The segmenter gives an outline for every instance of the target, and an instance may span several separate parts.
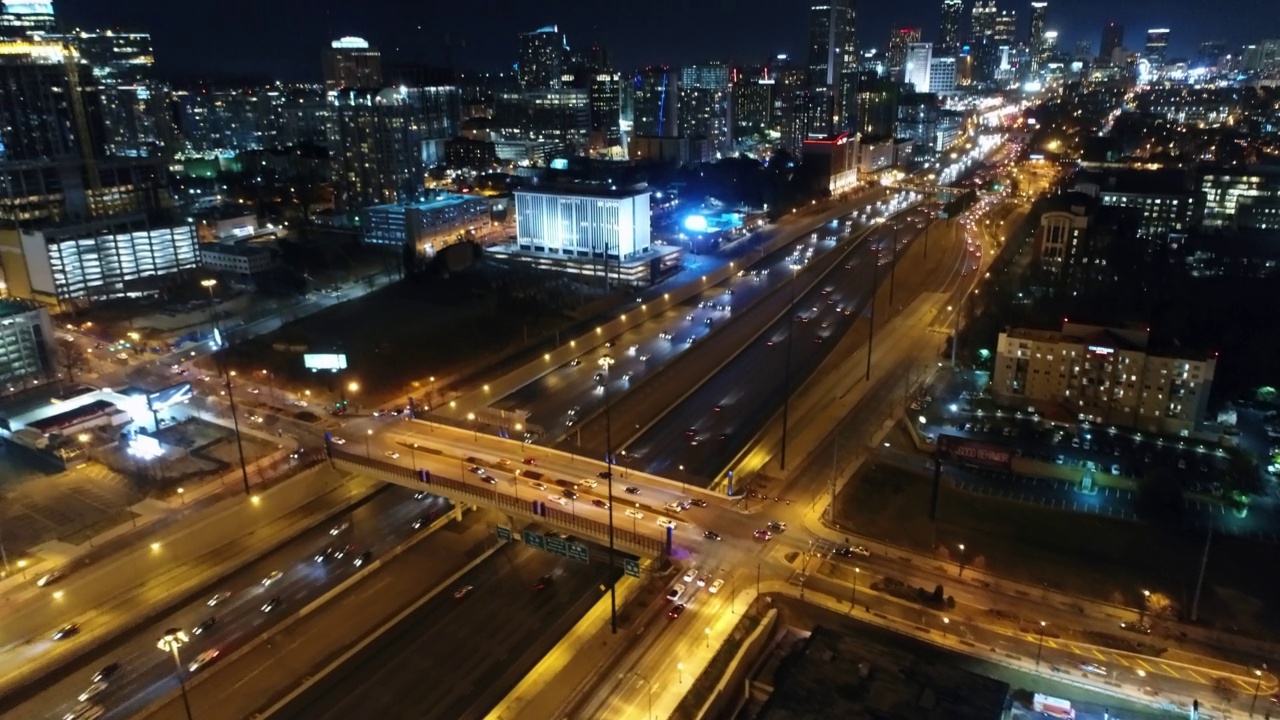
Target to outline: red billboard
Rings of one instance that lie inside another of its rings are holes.
[[[943,434],[938,437],[937,447],[940,454],[945,458],[959,462],[998,468],[1006,471],[1010,470],[1013,454],[1010,448],[956,436]]]

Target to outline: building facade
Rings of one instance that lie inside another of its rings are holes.
[[[50,316],[47,308],[37,302],[0,297],[0,393],[13,391],[57,371],[52,355],[51,347],[54,338]]]
[[[521,250],[586,259],[603,259],[624,260],[651,250],[650,206],[650,192],[647,187],[621,188],[606,187],[587,187],[522,189],[515,192],[517,227],[517,245]]]
[[[520,57],[518,65],[518,79],[521,90],[549,90],[561,88],[561,79],[566,69],[568,58],[568,49],[564,33],[555,25],[544,27],[534,31],[520,34]]]
[[[962,28],[964,4],[964,0],[942,0],[940,17],[938,41],[935,45],[936,54],[940,57],[954,57],[960,53],[962,42]]]
[[[467,195],[438,193],[421,202],[389,204],[370,207],[364,211],[363,238],[367,244],[401,248],[410,247],[416,255],[430,256],[444,247],[459,241],[474,238],[476,233],[489,226],[489,203],[485,199]]]
[[[330,47],[325,51],[323,59],[323,71],[325,87],[331,92],[346,89],[377,88],[383,86],[381,52],[360,37],[344,37],[332,42]]]
[[[276,254],[270,247],[258,244],[208,243],[201,243],[199,247],[201,263],[203,267],[214,271],[249,276],[257,275],[272,269],[278,264]]]
[[[904,57],[902,74],[903,82],[913,85],[916,92],[931,92],[931,79],[932,45],[928,43],[910,43],[906,48]]]
[[[1098,327],[1066,322],[1059,331],[1012,329],[999,335],[992,386],[996,403],[1021,410],[1043,411],[1051,404],[1063,409],[1070,420],[1137,429],[1142,432],[1181,436],[1193,434],[1204,422],[1216,366],[1216,359],[1150,351],[1147,331]]]

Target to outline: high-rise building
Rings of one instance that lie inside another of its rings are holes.
[[[52,1],[34,0],[5,0],[0,6],[0,38],[14,38],[26,36],[35,33],[53,33],[57,30]]]
[[[921,34],[920,28],[909,27],[905,28],[895,28],[891,31],[886,56],[889,75],[891,79],[899,80],[903,79],[903,70],[908,48],[911,44],[920,42]]]
[[[964,0],[942,0],[938,40],[934,48],[936,57],[953,57],[959,54],[962,43],[962,30]]]
[[[675,137],[678,131],[679,81],[679,73],[673,68],[666,66],[651,66],[638,71],[634,78],[633,134],[637,136],[656,137]]]
[[[1155,29],[1148,29],[1147,34],[1144,55],[1152,64],[1158,66],[1163,65],[1166,59],[1167,50],[1170,30],[1166,28],[1157,28]]]
[[[917,92],[930,92],[930,78],[932,55],[932,45],[928,43],[912,43],[907,46],[903,67],[903,83],[912,84]]]
[[[724,63],[715,62],[710,64],[685,66],[681,70],[679,89],[678,132],[679,136],[692,138],[705,137],[718,151],[727,152],[732,143],[729,124],[729,92],[730,70]]]
[[[1016,11],[1010,10],[1001,10],[995,17],[994,22],[993,37],[996,42],[997,46],[1012,46],[1016,41],[1017,24],[1016,15]]]
[[[381,56],[379,51],[362,38],[347,36],[331,42],[330,48],[325,51],[323,59],[324,82],[327,90],[334,91],[342,89],[377,88],[383,84]]]
[[[994,71],[998,63],[998,45],[996,41],[996,23],[999,13],[994,0],[975,0],[971,13],[971,53],[973,60],[975,81],[989,81],[994,79]]]
[[[90,68],[100,98],[105,134],[105,152],[110,155],[132,157],[147,157],[160,155],[162,134],[158,119],[162,115],[160,98],[153,94],[152,75],[154,59],[150,34],[118,32],[107,30],[98,32],[78,31],[69,35],[47,35],[48,39],[71,44]]]
[[[882,78],[864,77],[860,82],[857,95],[857,131],[865,136],[880,137],[894,137],[898,111],[898,102],[901,91],[899,84]]]
[[[56,371],[55,364],[52,360],[51,346],[54,336],[48,309],[34,302],[0,297],[0,394],[22,387]]]
[[[1031,3],[1031,12],[1029,29],[1028,46],[1031,52],[1031,58],[1036,69],[1043,68],[1047,62],[1050,52],[1047,46],[1046,30],[1047,10],[1048,3],[1042,0],[1038,0]]]
[[[518,76],[521,89],[528,90],[538,90],[555,89],[561,87],[561,77],[568,63],[568,49],[564,33],[560,31],[557,26],[551,25],[520,35],[520,57],[518,67]]]
[[[390,88],[379,90],[345,90],[334,94],[334,119],[330,144],[333,154],[333,177],[336,188],[335,202],[339,210],[353,212],[369,206],[418,200],[423,195],[425,174],[428,168],[425,153],[428,141],[450,139],[458,134],[461,115],[460,91],[455,87],[429,87],[425,88]]]
[[[736,68],[731,72],[730,87],[730,114],[733,138],[764,137],[768,130],[775,127],[773,111],[776,83],[773,74],[767,66],[760,67]]]
[[[927,90],[931,94],[940,95],[951,93],[955,91],[957,80],[957,63],[955,57],[933,57],[930,63],[929,82]]]
[[[1124,25],[1114,22],[1110,22],[1103,26],[1098,56],[1102,61],[1110,62],[1115,52],[1124,46]]]
[[[1200,44],[1197,59],[1197,66],[1205,68],[1216,68],[1223,63],[1228,54],[1225,43],[1218,41],[1207,41]]]
[[[855,11],[852,0],[815,0],[811,6],[809,22],[809,53],[807,78],[808,100],[813,106],[804,114],[808,119],[807,135],[830,136],[852,124],[853,104],[851,94],[856,92],[857,66]]]

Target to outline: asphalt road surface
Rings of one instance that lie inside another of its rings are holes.
[[[0,716],[7,718],[60,718],[79,704],[78,696],[92,684],[89,679],[98,669],[117,661],[123,668],[93,700],[106,708],[105,718],[129,718],[176,687],[172,658],[156,649],[156,641],[168,627],[182,627],[193,639],[182,651],[183,662],[189,662],[207,650],[216,649],[225,656],[348,577],[354,570],[351,560],[367,549],[376,556],[402,542],[412,531],[411,520],[433,509],[439,513],[449,506],[437,497],[426,501],[414,500],[411,491],[392,487],[325,527],[316,527],[263,558],[244,567],[188,601],[164,618],[109,644],[89,660],[65,667],[58,677],[49,677],[42,691],[21,703],[0,706]],[[318,564],[313,556],[330,546],[341,547],[355,545],[355,551],[343,558]],[[217,623],[199,635],[190,634],[196,626],[212,617]],[[214,594],[228,591],[232,595],[212,608],[207,603]],[[280,597],[279,607],[267,613],[259,609],[272,597]],[[282,576],[264,588],[262,580],[277,570]],[[345,525],[335,536],[330,534],[331,529]],[[37,642],[58,643],[48,636]],[[75,643],[74,637],[59,642]]]
[[[391,640],[354,666],[337,672],[324,691],[305,706],[281,717],[309,719],[372,717],[458,720],[483,717],[601,596],[598,586],[606,582],[606,566],[597,564],[587,565],[511,543],[392,631]],[[543,590],[535,589],[540,577],[549,575],[553,578]],[[472,588],[464,598],[455,598],[453,592],[467,586]]]

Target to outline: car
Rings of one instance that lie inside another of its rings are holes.
[[[330,436],[330,440],[333,444],[338,445],[343,445],[347,442],[344,438],[337,436]]]
[[[724,579],[716,579],[708,588],[708,592],[712,594],[718,593],[720,589],[724,584]]]
[[[631,508],[627,508],[624,514],[629,517],[633,518],[637,520],[644,518],[644,514],[636,509]]]
[[[419,517],[412,522],[411,526],[413,530],[418,530],[425,526],[429,522],[427,517]]]
[[[545,491],[547,488],[546,484],[539,481],[532,481],[528,484],[535,489],[541,491]]]
[[[260,607],[261,611],[265,613],[270,612],[278,608],[281,603],[281,598],[278,596],[274,596]]]
[[[291,404],[297,407],[307,407],[308,403],[303,400],[294,400]]]
[[[188,664],[188,672],[195,672],[215,660],[220,654],[219,649],[211,649],[203,652]]]
[[[1087,673],[1106,676],[1109,673],[1105,667],[1092,663],[1082,663],[1076,666],[1082,671]]]
[[[91,678],[91,682],[101,682],[106,681],[118,674],[123,667],[120,662],[112,662],[98,670]]]
[[[354,545],[348,545],[334,550],[333,555],[335,559],[340,559],[347,555],[354,553],[356,549]]]
[[[554,494],[550,494],[546,497],[551,501],[556,503],[562,506],[566,506],[568,504],[568,500],[564,497]]]
[[[702,587],[706,586],[710,579],[710,575],[706,573],[702,573],[697,577],[696,581],[698,586]]]
[[[687,345],[691,345],[695,343],[697,339],[697,335],[690,335],[685,342]]]
[[[563,496],[571,500],[576,500],[580,497],[578,492],[570,488],[566,488],[561,491]]]
[[[79,633],[79,625],[75,623],[69,623],[59,628],[52,636],[54,640],[63,640],[74,636]]]
[[[686,582],[692,582],[698,577],[698,573],[696,567],[691,567],[684,575],[682,579]]]
[[[546,574],[537,579],[533,588],[536,591],[540,591],[545,589],[552,584],[554,579],[552,575]]]
[[[223,591],[214,595],[207,601],[206,606],[213,607],[226,600],[233,594],[229,591]]]
[[[283,573],[277,570],[272,572],[261,581],[262,587],[268,587],[282,577]]]
[[[468,468],[468,472],[475,474],[482,477],[487,475],[487,471],[483,468],[476,465],[473,465]]]
[[[686,509],[690,505],[691,505],[703,508],[707,507],[708,505],[707,501],[699,498],[694,498],[681,501],[686,505]]]
[[[193,635],[199,635],[211,629],[217,622],[217,618],[212,616],[207,618],[195,626],[191,631]]]
[[[683,603],[677,603],[669,610],[668,614],[669,618],[674,619],[678,618],[684,611],[687,607],[687,605]]]
[[[1139,622],[1120,622],[1119,625],[1121,629],[1138,634],[1150,634],[1152,631],[1149,626]]]
[[[686,586],[682,584],[676,584],[670,589],[666,595],[667,600],[678,601],[685,591],[686,590]]]
[[[105,707],[100,704],[83,703],[63,716],[63,720],[96,720],[102,716],[105,712]]]
[[[757,540],[768,541],[772,539],[772,533],[767,530],[763,529],[759,529],[754,532],[754,536]]]
[[[714,531],[710,530],[706,530],[703,534],[704,538],[718,541],[722,539],[721,535]]]
[[[665,509],[666,509],[674,513],[678,513],[682,512],[685,508],[683,504],[678,501],[674,501],[665,505]]]
[[[419,501],[424,500],[428,498],[428,494],[424,491],[419,491],[414,494],[413,499]]]
[[[580,488],[584,488],[593,489],[597,487],[599,483],[596,479],[587,478],[578,480],[577,483]],[[601,479],[608,479],[609,475],[608,471],[602,471],[599,475]]]
[[[767,529],[775,533],[780,533],[786,531],[786,523],[775,521],[769,521],[766,526]]]
[[[322,563],[334,558],[335,547],[329,546],[319,552],[314,557],[314,561]]]
[[[646,362],[651,356],[647,353],[642,353],[637,355],[637,359],[642,362]]]
[[[573,358],[569,363],[569,367],[576,367],[582,364],[582,358]]]
[[[597,498],[592,500],[592,504],[597,507],[604,509],[609,509],[611,506],[607,501]]]
[[[858,545],[848,548],[852,554],[864,557],[871,557],[871,551],[864,546]]]
[[[333,526],[329,531],[330,536],[335,536],[346,530],[349,526],[349,522],[343,522]]]
[[[641,491],[638,487],[633,486],[629,486],[623,489],[626,494],[639,495]]]
[[[401,455],[397,452],[393,451],[386,451],[383,456],[393,459],[399,459]]]
[[[470,595],[470,593],[474,590],[474,586],[470,585],[463,585],[454,591],[453,596],[456,599],[462,599]]]
[[[671,519],[659,517],[656,521],[657,525],[664,528],[673,529],[677,527],[677,523]]]
[[[98,695],[108,688],[106,682],[95,682],[78,696],[78,701],[85,702]]]
[[[52,571],[40,577],[36,582],[37,586],[42,587],[48,586],[62,578],[63,574],[61,571]]]

